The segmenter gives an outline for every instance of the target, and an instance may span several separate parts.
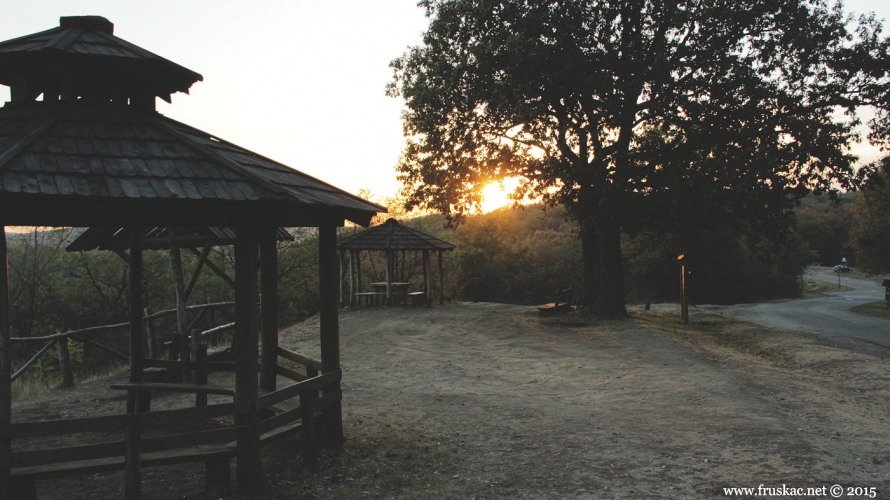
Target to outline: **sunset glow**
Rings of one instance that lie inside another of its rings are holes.
[[[514,178],[508,178],[498,182],[492,182],[485,186],[482,190],[481,212],[487,213],[513,203],[509,196],[516,188],[519,184],[518,180]]]

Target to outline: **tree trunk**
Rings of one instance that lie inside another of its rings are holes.
[[[586,307],[592,307],[595,302],[599,285],[600,267],[600,257],[599,240],[595,226],[589,219],[581,219],[580,224],[581,229],[580,233],[582,252],[582,281],[583,289],[582,304]]]
[[[599,280],[595,299],[593,303],[592,310],[595,316],[603,318],[627,318],[624,296],[623,265],[621,255],[620,232],[620,226],[616,220],[606,221],[598,227],[599,253]]]

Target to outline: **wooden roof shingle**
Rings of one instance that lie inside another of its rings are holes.
[[[402,250],[424,250],[445,251],[454,250],[454,245],[399,223],[396,219],[390,218],[384,223],[343,239],[336,245],[339,250],[366,250],[379,251]]]
[[[159,114],[139,111],[129,106],[110,103],[75,101],[0,108],[0,218],[15,219],[2,202],[39,194],[43,203],[63,208],[66,202],[82,201],[143,202],[213,202],[244,210],[249,203],[281,205],[282,209],[335,210],[344,218],[366,225],[374,214],[385,209],[277,162]],[[229,225],[224,221],[206,221],[210,225]]]
[[[201,75],[113,35],[113,23],[99,16],[74,16],[60,18],[60,25],[55,28],[5,41],[0,43],[0,84],[12,86],[17,78],[25,74],[45,80],[52,80],[73,72],[88,76],[93,83],[105,80],[106,76],[113,75],[119,86],[124,79],[128,85],[144,89],[168,101],[170,94],[177,92],[187,93],[192,84],[203,79]]]

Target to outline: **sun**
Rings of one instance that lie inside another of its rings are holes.
[[[518,180],[514,178],[507,178],[500,181],[495,181],[488,184],[481,191],[482,198],[480,208],[483,213],[488,213],[513,203],[509,197],[509,193],[513,192],[519,184]]]

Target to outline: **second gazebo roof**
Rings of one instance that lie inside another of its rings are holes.
[[[400,223],[396,219],[390,218],[384,223],[343,239],[338,243],[337,248],[343,250],[375,250],[379,251],[396,250],[429,250],[446,251],[455,249],[455,245],[408,227]]]

